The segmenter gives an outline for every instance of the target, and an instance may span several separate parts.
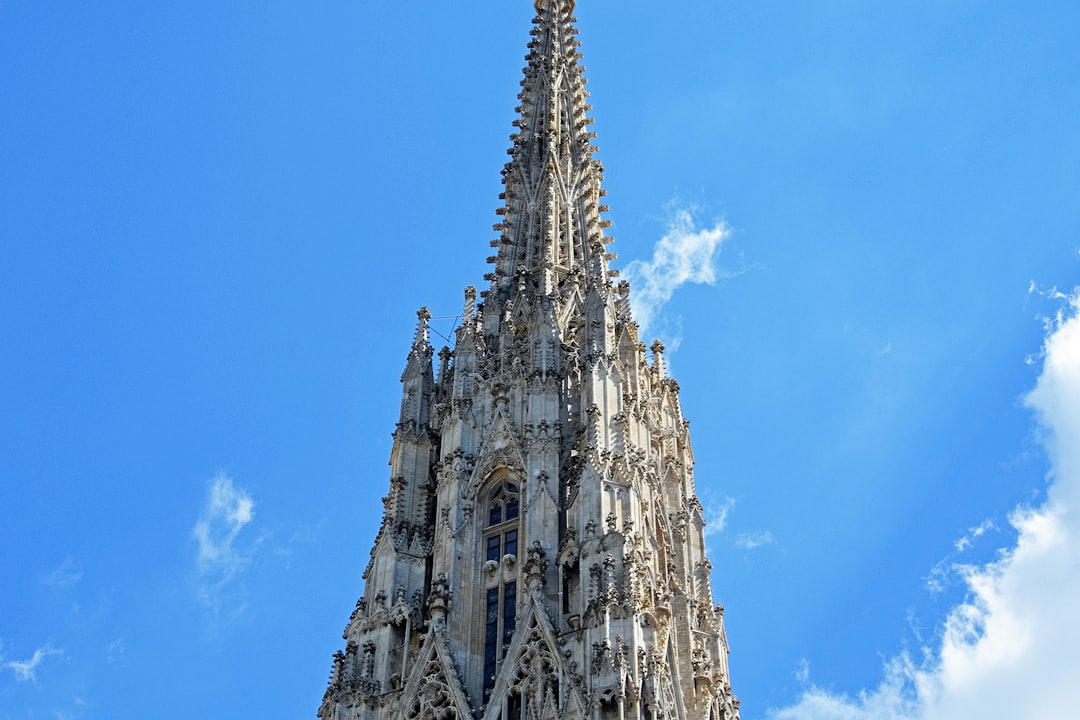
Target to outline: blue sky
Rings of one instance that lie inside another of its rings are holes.
[[[456,3],[71,3],[0,0],[0,337],[0,718],[261,717],[314,717],[376,530],[403,365],[420,305],[432,308],[434,330],[449,335],[466,285],[481,283],[532,11],[527,0]],[[699,492],[713,519],[709,538],[717,599],[726,605],[733,681],[747,720],[788,720],[1029,716],[995,699],[1005,693],[1034,717],[1063,717],[1078,635],[1080,504],[1080,326],[1071,294],[1080,281],[1080,57],[1076,3],[987,1],[581,2],[577,10],[620,264],[633,277],[638,313],[668,345],[695,443]]]

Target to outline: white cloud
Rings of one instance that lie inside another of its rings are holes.
[[[696,225],[694,210],[690,208],[670,206],[665,234],[654,247],[652,260],[636,260],[629,263],[622,273],[632,286],[631,301],[634,316],[644,337],[661,307],[669,301],[676,290],[687,283],[714,284],[719,274],[716,263],[720,246],[730,235],[730,230],[724,222],[718,221],[710,228],[699,229]]]
[[[254,501],[246,491],[235,486],[232,478],[224,474],[219,474],[210,481],[203,510],[193,529],[192,534],[198,546],[196,561],[202,582],[199,591],[200,598],[212,605],[216,604],[218,591],[246,567],[250,560],[250,553],[237,546],[237,539],[241,532],[254,518]]]
[[[899,656],[886,665],[882,682],[877,689],[860,693],[855,697],[830,692],[810,685],[796,705],[778,710],[771,710],[767,716],[772,720],[912,720],[917,717],[919,702],[910,682],[917,673],[907,656]],[[805,684],[809,676],[809,665],[804,658],[795,673],[797,679]]]
[[[959,718],[1066,718],[1075,716],[1076,647],[1080,646],[1080,620],[1075,609],[1080,602],[1080,293],[1074,292],[1063,310],[1048,324],[1048,335],[1041,357],[1043,366],[1035,388],[1024,401],[1035,414],[1051,465],[1047,498],[1039,508],[1017,508],[1008,519],[1019,535],[1015,545],[1002,550],[997,559],[985,565],[957,566],[969,592],[967,598],[951,610],[938,637],[918,664],[905,654],[886,663],[884,679],[876,689],[853,696],[837,695],[809,684],[795,706],[770,711],[767,717],[777,720],[948,720]]]
[[[37,683],[36,671],[46,657],[57,655],[62,655],[64,650],[52,648],[49,644],[35,650],[34,654],[30,659],[23,661],[8,661],[0,654],[0,668],[9,669],[13,671],[17,680],[21,682],[28,682]]]

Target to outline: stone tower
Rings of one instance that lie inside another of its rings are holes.
[[[404,372],[401,409],[390,460],[391,474],[382,522],[364,575],[365,593],[350,618],[318,716],[324,720],[732,720],[738,717],[738,703],[731,692],[722,608],[714,604],[703,536],[703,512],[694,490],[693,457],[676,381],[666,375],[662,345],[654,343],[649,357],[631,315],[627,282],[613,283],[601,164],[597,161],[571,0],[538,0],[510,155],[485,291],[468,287],[454,349],[435,353],[428,339],[428,311],[423,308]]]

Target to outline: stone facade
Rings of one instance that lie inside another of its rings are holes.
[[[538,0],[504,188],[485,291],[466,288],[463,317],[454,348],[435,353],[428,336],[428,312],[423,309],[404,373],[401,409],[391,457],[391,476],[382,522],[365,574],[365,591],[349,621],[318,716],[324,720],[660,720],[737,720],[738,703],[731,692],[722,608],[714,604],[703,536],[704,518],[693,484],[694,460],[676,381],[667,375],[660,343],[647,352],[631,316],[628,285],[610,268],[601,172],[595,153],[571,0]]]

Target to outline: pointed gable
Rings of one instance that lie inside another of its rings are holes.
[[[524,476],[525,460],[517,435],[511,422],[503,409],[499,408],[496,412],[481,446],[479,459],[476,463],[469,486],[468,497],[474,495],[489,476],[499,468],[506,468]]]
[[[559,651],[550,620],[532,593],[528,593],[524,601],[524,614],[499,670],[492,694],[493,698],[514,698],[513,702],[522,709],[522,718],[530,720],[586,720],[585,705],[579,687],[580,680],[575,669],[567,666]],[[490,702],[484,713],[483,720],[500,720],[502,716],[501,702]]]
[[[428,632],[402,693],[394,720],[466,720],[472,717],[470,706],[461,686],[458,674],[452,659],[437,629]]]

